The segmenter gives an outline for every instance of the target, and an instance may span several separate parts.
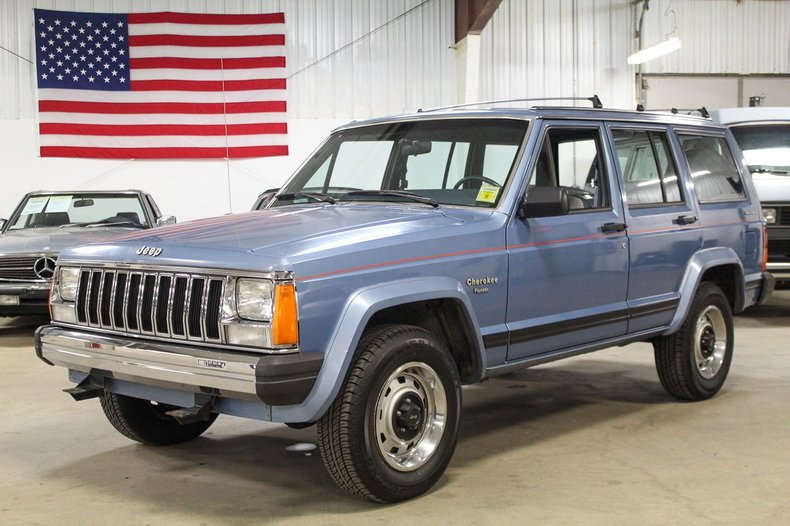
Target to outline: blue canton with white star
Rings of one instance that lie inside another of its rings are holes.
[[[130,91],[129,52],[127,18],[126,14],[80,13],[34,9],[36,38],[36,56],[38,88],[53,88],[122,91]]]

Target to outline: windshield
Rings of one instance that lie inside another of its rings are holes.
[[[731,130],[743,153],[744,157],[752,172],[761,172],[790,173],[790,123],[785,124],[755,125],[731,127]]]
[[[147,228],[148,224],[139,196],[126,194],[85,194],[51,195],[30,195],[23,203],[8,230],[16,230],[29,228],[60,227],[114,226],[132,228]]]
[[[528,121],[483,119],[453,119],[376,125],[339,132],[331,137],[305,164],[280,192],[273,206],[301,203],[331,204],[347,201],[378,201],[420,203],[433,206],[440,204],[495,208],[511,171],[528,126]]]

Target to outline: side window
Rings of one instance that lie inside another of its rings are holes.
[[[568,195],[568,204],[571,212],[577,210],[606,208],[610,206],[605,172],[601,162],[600,147],[601,143],[598,129],[550,128],[544,139],[535,168],[530,179],[531,186],[556,186],[565,188]]]
[[[674,165],[669,157],[666,134],[662,132],[620,129],[613,129],[612,134],[628,201],[630,206],[665,204],[682,201],[677,174]]]
[[[699,201],[706,202],[737,200],[745,198],[743,186],[738,170],[730,150],[724,138],[692,135],[681,135],[680,140],[689,168]]]

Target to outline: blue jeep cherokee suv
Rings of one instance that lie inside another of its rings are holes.
[[[705,118],[597,109],[538,108],[490,110],[452,109],[353,123],[336,130],[269,201],[264,210],[190,222],[65,251],[60,255],[51,293],[52,324],[38,329],[35,349],[43,361],[68,368],[74,387],[65,390],[77,399],[98,397],[109,421],[126,437],[148,444],[173,444],[197,438],[222,413],[301,426],[317,423],[320,452],[330,475],[346,491],[376,501],[395,502],[423,494],[441,477],[455,449],[461,417],[461,386],[517,369],[634,341],[652,341],[659,379],[670,395],[683,400],[703,400],[717,393],[728,374],[734,347],[732,314],[762,300],[773,288],[765,269],[765,225],[748,170],[729,131]]]

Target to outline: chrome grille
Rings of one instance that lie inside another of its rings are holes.
[[[201,274],[103,268],[81,269],[76,301],[77,320],[78,324],[123,332],[205,342],[221,342],[220,318],[226,277]]]
[[[34,263],[42,256],[25,256],[23,257],[0,257],[0,280],[8,280],[12,281],[17,280],[24,281],[35,280],[44,281],[34,273]]]
[[[778,206],[777,209],[777,224],[786,226],[790,226],[790,206]]]

